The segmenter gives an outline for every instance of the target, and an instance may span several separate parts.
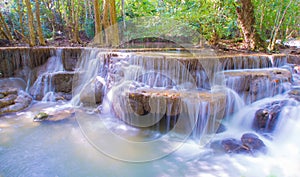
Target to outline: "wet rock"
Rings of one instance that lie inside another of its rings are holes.
[[[238,140],[233,138],[229,138],[221,141],[222,148],[223,148],[225,152],[230,153],[239,153],[243,150],[242,145],[242,143]]]
[[[221,123],[218,128],[216,132],[216,133],[220,133],[225,132],[227,128],[226,127],[225,125]]]
[[[74,73],[72,72],[62,72],[60,73],[56,73],[52,75],[52,85],[53,87],[55,92],[59,92],[70,93],[72,92],[72,86],[74,75]]]
[[[288,90],[291,86],[292,75],[290,71],[286,69],[273,68],[271,69],[263,69],[249,70],[227,71],[223,72],[220,76],[225,76],[226,85],[235,91],[244,99],[246,103],[250,103],[263,98],[273,96]]]
[[[292,63],[295,64],[300,65],[300,55],[290,54],[288,57],[288,63]]]
[[[140,76],[139,75],[138,81],[144,83],[147,85],[151,87],[160,87],[171,88],[176,85],[173,83],[172,79],[171,79],[167,76],[161,73],[155,72],[148,72],[150,73],[146,73]]]
[[[291,89],[288,93],[288,94],[290,98],[294,98],[295,100],[300,101],[300,87],[295,87]]]
[[[221,152],[239,154],[248,154],[255,155],[258,153],[265,153],[267,149],[265,145],[261,139],[256,135],[252,133],[246,133],[242,135],[241,140],[240,140],[233,138],[229,138],[212,142],[209,146],[211,148],[216,152]]]
[[[260,140],[258,136],[252,133],[246,133],[242,135],[241,139],[242,143],[246,148],[249,151],[253,153],[261,151],[261,152],[265,152],[266,148],[266,147],[262,140]]]
[[[274,128],[275,129],[279,119],[279,115],[283,107],[289,103],[288,100],[285,100],[281,101],[277,101],[267,104],[262,108],[256,111],[252,127],[254,128],[254,130],[264,133],[268,133],[273,132]]]
[[[101,104],[103,100],[104,94],[104,89],[105,89],[103,84],[97,79],[94,80],[94,81],[85,86],[80,94],[80,100],[84,105],[88,105]]]
[[[30,95],[23,91],[19,91],[18,94],[19,95],[9,95],[6,97],[15,98],[11,101],[10,102],[11,104],[3,106],[5,107],[0,108],[0,115],[2,114],[16,112],[23,110],[29,106],[31,104],[32,98]]]
[[[137,122],[137,124],[141,124],[154,121],[156,126],[160,128],[159,132],[165,132],[175,125],[177,133],[189,131],[190,125],[194,123],[189,122],[189,117],[197,116],[195,119],[201,120],[196,126],[194,135],[197,136],[203,133],[215,133],[219,127],[221,121],[225,114],[226,106],[226,95],[221,92],[215,93],[200,91],[188,92],[164,89],[142,88],[124,91],[121,87],[120,92],[116,91],[111,101],[114,113],[122,120],[133,125],[133,122]],[[184,117],[182,119],[178,117]]]
[[[17,97],[17,95],[13,94],[11,94],[4,97],[5,98],[0,99],[0,108],[2,108],[6,106],[8,106],[14,103],[14,102]]]
[[[4,98],[5,97],[4,94],[1,93],[0,95],[0,99]]]
[[[18,93],[18,89],[17,88],[7,87],[1,87],[0,90],[0,94],[3,94],[5,96],[12,94],[16,95]]]
[[[83,48],[68,48],[67,50],[63,50],[62,53],[62,60],[64,68],[67,71],[74,71],[76,67],[76,65],[81,57],[82,53],[84,50],[81,49]]]
[[[58,93],[62,93],[66,94],[71,95],[73,83],[74,76],[74,72],[55,72],[57,73],[49,74],[44,74],[40,77],[38,79],[34,85],[30,88],[30,93],[33,97],[33,98],[37,100],[41,100],[50,92],[54,92],[54,95]]]
[[[33,121],[39,122],[37,121],[42,121],[48,118],[50,116],[48,114],[44,112],[42,112],[38,113],[38,114],[34,116]]]
[[[12,77],[10,78],[4,78],[0,79],[0,87],[3,88],[10,88],[14,90],[13,92],[17,92],[17,90],[24,90],[26,89],[26,85],[27,85],[25,81],[21,78],[16,77]]]
[[[38,122],[58,122],[62,121],[67,120],[72,117],[74,117],[74,110],[69,108],[66,108],[66,109],[50,111],[51,112],[41,112],[36,115],[33,119],[33,121]]]

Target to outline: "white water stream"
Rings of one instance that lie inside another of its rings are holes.
[[[283,177],[294,177],[300,175],[300,140],[298,136],[300,132],[300,118],[299,113],[300,103],[292,100],[293,104],[284,107],[279,117],[279,122],[272,136],[272,140],[258,134],[267,147],[267,153],[255,156],[240,154],[232,154],[217,152],[203,144],[199,144],[199,139],[191,137],[180,141],[176,134],[167,134],[163,139],[161,134],[152,129],[142,130],[128,125],[111,114],[110,104],[104,102],[101,114],[91,112],[81,107],[73,106],[79,104],[79,98],[75,96],[72,103],[36,102],[28,109],[20,113],[1,116],[0,123],[0,176],[9,177],[21,176],[42,177],[89,176],[94,177],[138,177],[143,176],[148,177],[180,177],[184,176],[215,177]],[[209,140],[213,141],[230,137],[239,139],[245,133],[249,132],[256,133],[251,128],[252,123],[255,113],[263,105],[278,100],[288,99],[285,94],[270,98],[266,98],[246,106],[234,91],[225,89],[225,92],[232,96],[226,101],[234,103],[235,114],[227,117],[224,123],[226,131],[215,135]],[[66,116],[70,118],[55,122],[33,122],[32,117],[39,112],[46,112],[50,114]],[[182,70],[181,66],[173,68],[179,77],[179,83],[181,91],[193,88],[197,85],[187,78],[192,84],[182,83],[186,78],[180,74]],[[97,77],[100,68],[94,67],[84,74],[79,76],[79,80],[84,79],[86,84],[92,82],[91,78]],[[199,116],[199,107],[189,113],[204,120],[208,119],[206,114]],[[161,138],[160,144],[146,144],[137,147],[136,142],[149,142]],[[133,63],[124,63],[119,65],[132,73],[133,68],[142,71],[129,65]],[[147,162],[129,162],[125,159],[147,159]],[[197,102],[186,102],[190,111]],[[124,73],[124,77],[130,80],[137,77]],[[119,143],[115,136],[132,143]],[[74,92],[78,94],[87,85],[82,85]],[[201,129],[190,132],[194,135],[201,134]],[[111,76],[102,75],[101,78],[107,81]],[[155,65],[147,65],[152,72]],[[94,66],[103,66],[98,61]],[[160,67],[171,67],[163,63]],[[174,151],[168,148],[176,146]],[[161,158],[152,160],[153,156]],[[88,66],[92,63],[81,64]],[[97,55],[92,53],[91,56],[96,57]],[[58,72],[55,68],[52,72]],[[114,87],[113,82],[110,87]],[[207,113],[206,110],[201,112]]]

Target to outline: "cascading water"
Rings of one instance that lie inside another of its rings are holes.
[[[30,93],[32,94],[35,99],[39,99],[43,101],[55,101],[54,90],[53,86],[52,85],[52,78],[53,74],[56,74],[64,71],[63,65],[62,62],[62,51],[61,49],[57,49],[55,54],[50,57],[46,63],[42,66],[40,68],[39,72],[37,73],[38,77],[30,89]]]
[[[292,83],[296,91],[271,98],[266,98],[246,105],[244,101],[234,89],[241,85],[236,82],[229,89],[222,86],[227,79],[226,74],[220,72],[220,66],[218,62],[214,64],[202,62],[205,70],[195,70],[187,63],[171,60],[167,57],[129,53],[106,52],[98,49],[87,49],[80,62],[74,78],[72,102],[76,110],[75,117],[80,125],[70,119],[57,123],[32,123],[32,117],[37,111],[53,112],[63,110],[70,114],[61,103],[48,102],[35,104],[29,109],[14,115],[9,114],[0,119],[0,176],[108,176],[248,176],[295,176],[299,174],[298,166],[300,157],[298,148],[300,144],[298,137],[300,123],[298,114],[299,104],[292,96],[297,95],[297,81]],[[200,148],[199,144],[230,138],[238,139],[245,133],[254,133],[263,141],[267,148],[267,152],[256,155],[220,153],[208,145]],[[49,59],[48,68],[43,80],[48,80],[45,93],[53,91],[51,79],[52,74],[63,72],[62,63],[57,59]],[[273,132],[263,132],[264,129],[254,130],[253,126],[256,116],[260,114],[268,118],[269,126],[273,120],[277,120]],[[149,114],[154,116],[155,120],[144,126],[141,122],[135,122]],[[221,121],[226,126],[226,131],[214,135]],[[293,72],[293,77],[286,80],[282,77],[278,82],[286,82],[295,81],[299,74]],[[127,163],[125,159],[135,161],[158,160],[142,163]],[[163,117],[160,124],[156,124],[156,119]],[[264,87],[259,92],[264,90],[268,93],[270,88]],[[35,89],[40,89],[38,84],[34,84]],[[281,91],[290,90],[291,85]],[[120,137],[126,141],[118,142]],[[217,72],[220,78],[214,78]],[[95,107],[100,113],[95,114]],[[164,55],[169,57],[169,52]]]

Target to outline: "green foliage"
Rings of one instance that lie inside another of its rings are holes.
[[[259,33],[264,40],[270,39],[271,37],[271,33],[273,29],[281,18],[284,11],[287,7],[287,11],[283,22],[280,28],[279,34],[278,38],[283,40],[284,41],[288,35],[292,32],[294,33],[291,37],[296,37],[298,31],[299,34],[300,14],[300,1],[298,0],[292,0],[292,4],[288,9],[287,6],[290,1],[291,0],[276,0],[272,1],[266,0],[260,1],[262,0],[255,0],[253,1],[255,8],[255,12],[257,24],[257,29]]]
[[[235,5],[235,0],[146,0],[125,0],[124,8],[126,25],[129,29],[125,33],[125,38],[137,38],[143,36],[157,35],[163,37],[171,36],[175,38],[187,40],[197,43],[196,38],[203,37],[208,41],[216,42],[220,39],[239,39],[242,37],[238,26]],[[251,0],[255,8],[256,28],[263,40],[270,39],[273,30],[290,0]],[[70,32],[66,22],[71,20],[70,14],[71,4],[67,1],[50,0],[50,10],[44,3],[44,1],[40,1],[40,7],[42,27],[46,38],[52,38],[52,20],[55,18],[56,28],[66,34]],[[299,37],[300,11],[300,0],[293,0],[292,5],[288,8],[283,22],[279,29],[278,38],[283,40],[289,37]],[[80,30],[84,31],[88,38],[93,38],[95,27],[93,16],[93,12],[88,12],[85,1],[79,1],[75,0],[75,4],[79,7],[78,10],[79,18]],[[19,12],[17,3],[23,1],[17,0],[13,0],[6,4],[0,4],[3,8],[1,9],[10,28],[21,31]],[[25,35],[28,35],[27,18],[27,10],[21,2],[23,18],[23,26],[25,30]],[[124,20],[121,12],[121,0],[117,0],[116,3],[119,23]],[[34,1],[31,1],[34,12],[35,10]],[[148,17],[146,21],[140,19]],[[199,35],[196,37],[191,37],[194,35]],[[54,18],[51,14],[54,13]]]
[[[86,19],[84,30],[86,35],[87,35],[88,38],[92,39],[95,35],[95,24],[93,19],[87,18],[89,19]]]

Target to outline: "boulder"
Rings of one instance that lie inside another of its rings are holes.
[[[0,108],[0,115],[2,114],[16,112],[23,110],[29,106],[31,104],[32,98],[30,95],[20,89],[16,95],[15,92],[10,92],[11,90],[15,90],[13,89],[7,89],[6,93],[12,93],[14,94],[10,94],[0,100],[6,100],[3,102],[0,101],[0,105],[2,102],[2,106]]]
[[[17,97],[17,95],[15,94],[10,94],[4,97],[5,98],[0,99],[0,108],[2,108],[6,106],[8,106],[14,103],[14,102]]]
[[[257,152],[262,151],[260,152],[265,152],[266,148],[266,147],[262,140],[256,135],[252,133],[246,133],[244,134],[243,134],[241,138],[241,143],[242,141],[243,146],[245,146],[247,150],[253,153],[253,152]]]
[[[80,102],[84,104],[85,105],[90,105],[101,104],[103,100],[105,87],[104,86],[102,82],[96,78],[95,80],[90,83],[86,85],[80,93]]]
[[[265,145],[261,139],[256,135],[252,133],[246,133],[242,135],[241,140],[240,140],[233,138],[227,138],[225,139],[212,142],[209,146],[211,148],[216,152],[234,153],[237,154],[248,154],[255,155],[258,153],[265,153],[267,149]]]
[[[242,143],[238,140],[233,138],[229,138],[221,141],[222,148],[223,148],[225,152],[230,153],[239,153],[243,150],[242,145]]]
[[[268,133],[273,132],[274,128],[275,129],[278,122],[280,113],[283,107],[287,105],[290,102],[287,100],[284,100],[280,101],[275,101],[271,103],[269,103],[263,106],[264,107],[256,111],[252,127],[253,127],[254,130],[264,133]]]

